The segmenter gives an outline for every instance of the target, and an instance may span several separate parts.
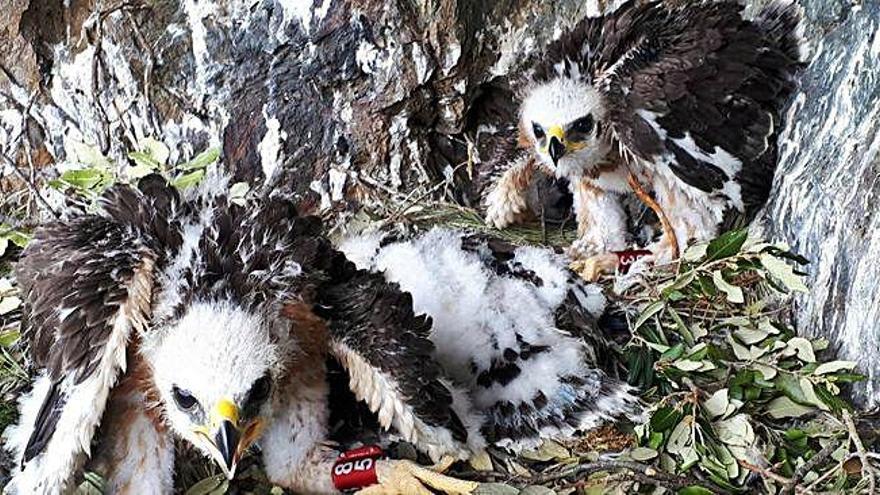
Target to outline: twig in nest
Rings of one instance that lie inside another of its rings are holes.
[[[862,477],[868,479],[868,495],[874,495],[876,492],[876,485],[875,474],[868,454],[857,431],[851,416],[848,410],[844,409],[842,412],[842,418],[849,434],[850,438],[854,445],[858,456],[861,462]]]
[[[655,212],[661,222],[664,233],[669,241],[672,245],[672,260],[679,259],[679,246],[677,237],[664,211],[660,206],[642,186],[631,170],[628,177],[628,183],[638,198]]]
[[[602,471],[626,470],[631,472],[631,476],[640,482],[677,490],[685,487],[702,484],[697,480],[687,476],[672,475],[660,472],[653,467],[636,462],[626,461],[603,460],[580,465],[573,469],[536,478],[528,481],[530,484],[543,485],[556,481],[585,476]]]
[[[763,477],[779,483],[786,487],[792,483],[792,480],[775,473],[768,469],[755,465],[743,460],[739,460],[739,464],[746,469],[750,471],[758,474]],[[794,488],[797,494],[803,494],[810,493],[808,490],[795,486]]]
[[[400,219],[413,207],[420,203],[440,189],[442,187],[447,184],[446,179],[437,183],[422,194],[411,201],[409,201],[412,195],[416,190],[412,192],[404,198],[404,206],[390,216],[387,220],[389,223]],[[459,170],[463,167],[469,165],[469,160],[457,165],[451,172],[450,176],[454,175]]]
[[[836,450],[839,445],[837,441],[830,441],[827,445],[801,466],[796,469],[794,474],[790,481],[781,490],[780,495],[788,495],[792,493],[798,488],[797,485],[804,477],[809,472],[825,460]]]

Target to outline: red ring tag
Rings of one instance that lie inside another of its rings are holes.
[[[347,451],[339,455],[334,464],[331,474],[334,486],[341,491],[361,488],[378,483],[375,467],[376,460],[383,455],[382,449],[374,444]]]
[[[623,251],[618,251],[614,252],[618,258],[618,271],[622,274],[626,274],[634,262],[641,258],[653,254],[648,250],[625,250]]]

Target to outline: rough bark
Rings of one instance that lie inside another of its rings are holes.
[[[57,174],[56,164],[78,161],[79,142],[92,145],[124,167],[129,166],[126,155],[142,137],[159,138],[172,149],[171,163],[181,161],[210,146],[223,149],[223,161],[241,179],[260,181],[277,170],[278,186],[298,194],[305,209],[350,213],[363,204],[399,204],[445,179],[452,182],[440,193],[464,203],[474,200],[466,167],[470,142],[478,153],[487,130],[512,124],[515,108],[507,76],[521,73],[545,42],[583,18],[620,1],[585,0],[395,0],[10,0],[0,16],[0,59],[6,74],[0,76],[0,146],[26,173],[45,179]],[[768,234],[790,242],[811,259],[812,293],[801,298],[798,321],[801,331],[829,337],[845,356],[858,359],[871,372],[871,381],[857,393],[869,402],[880,400],[880,290],[874,282],[880,245],[880,216],[875,212],[879,182],[877,117],[880,88],[880,6],[870,1],[803,0],[813,61],[804,74],[802,91],[794,100],[783,139],[783,154],[771,204],[761,220]],[[0,177],[0,192],[21,185],[7,165]]]

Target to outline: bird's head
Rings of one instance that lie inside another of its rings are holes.
[[[268,321],[260,315],[226,302],[193,303],[181,318],[164,330],[164,334],[154,348],[148,350],[147,355],[154,371],[154,379],[168,423],[175,433],[196,447],[216,462],[230,479],[234,476],[239,459],[260,435],[271,415],[272,397],[276,380],[282,375],[281,351],[273,340]]]
[[[607,153],[607,145],[601,140],[600,133],[605,112],[600,95],[593,87],[582,81],[565,77],[560,77],[533,86],[526,92],[521,111],[521,134],[531,145],[544,164],[561,177],[578,176],[591,171],[600,163]]]

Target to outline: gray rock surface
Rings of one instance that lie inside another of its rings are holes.
[[[772,200],[764,210],[763,227],[768,236],[791,243],[794,249],[812,261],[808,268],[811,292],[798,299],[797,326],[805,334],[828,337],[843,358],[856,361],[870,379],[855,390],[858,399],[866,406],[880,405],[880,155],[880,2],[866,1],[856,4],[843,1],[807,0],[803,2],[808,20],[806,34],[811,62],[802,76],[801,90],[795,97],[788,114],[788,125],[781,137],[781,160],[776,175]]]
[[[471,201],[466,163],[478,135],[511,120],[512,104],[505,78],[522,70],[541,45],[581,19],[620,1],[446,0],[10,0],[0,18],[0,149],[26,173],[40,181],[57,176],[59,166],[83,160],[83,142],[127,168],[126,154],[144,137],[158,138],[171,148],[171,162],[183,161],[209,146],[223,149],[223,160],[240,179],[257,181],[280,170],[278,186],[294,191],[308,211],[347,212],[362,204],[399,206],[447,179],[450,186],[437,192],[457,201]],[[803,0],[813,61],[804,73],[802,90],[791,106],[773,198],[760,223],[768,234],[786,241],[815,262],[809,268],[814,291],[799,301],[798,324],[803,332],[828,336],[844,356],[860,361],[872,378],[857,394],[869,405],[880,402],[880,289],[876,283],[880,253],[878,126],[876,117],[880,107],[880,5],[874,0]],[[0,174],[0,192],[21,187],[8,164]]]

